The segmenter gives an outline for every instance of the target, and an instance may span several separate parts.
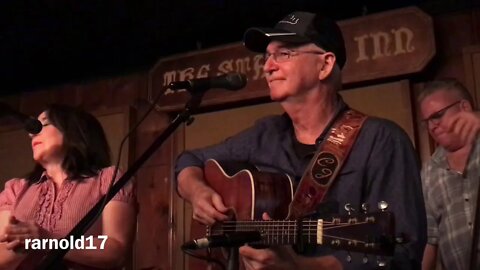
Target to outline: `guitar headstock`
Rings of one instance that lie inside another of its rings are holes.
[[[389,256],[393,255],[394,247],[394,231],[394,218],[392,213],[384,210],[368,213],[354,213],[347,209],[349,214],[344,216],[336,215],[328,219],[323,219],[317,220],[316,244],[328,246],[332,248],[357,252],[368,254],[375,254],[385,256]],[[309,221],[303,221],[308,223]]]

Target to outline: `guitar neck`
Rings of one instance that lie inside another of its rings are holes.
[[[393,244],[391,240],[391,218],[390,213],[384,212],[352,217],[339,217],[326,220],[322,219],[310,220],[311,219],[299,220],[267,220],[227,221],[211,228],[210,234],[226,234],[236,232],[247,232],[251,231],[260,232],[261,240],[250,244],[271,246],[274,245],[297,245],[295,244],[324,245],[333,248],[383,255],[389,255],[393,254]]]
[[[299,236],[305,236],[309,238],[309,241],[315,241],[317,234],[317,227],[315,221],[307,221],[287,220],[285,221],[229,221],[222,223],[221,232],[227,234],[233,232],[237,232],[256,231],[260,232],[262,240],[254,243],[256,244],[273,245],[288,245],[297,244],[299,240]],[[315,223],[313,224],[304,225],[303,222],[311,223]],[[307,235],[303,235],[306,231]]]

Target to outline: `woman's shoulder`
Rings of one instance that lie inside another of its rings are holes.
[[[97,177],[101,182],[108,182],[108,183],[112,181],[112,179],[118,179],[123,173],[121,169],[117,168],[118,167],[111,165],[113,166],[106,167],[99,170]]]
[[[104,194],[110,189],[113,184],[112,181],[117,182],[123,175],[123,168],[118,168],[114,166],[110,166],[104,168],[100,171],[98,175],[102,192]],[[122,186],[122,187],[112,200],[118,200],[128,202],[134,202],[135,195],[136,183],[135,179],[133,177],[129,179],[128,178],[128,182]]]
[[[14,178],[5,182],[5,186],[2,192],[0,192],[0,210],[11,210],[10,207],[12,207],[19,196],[28,184],[27,180],[23,178]]]
[[[24,187],[28,185],[28,181],[24,178],[13,178],[11,179],[6,181],[4,187],[3,191],[5,191],[9,190],[15,193],[20,192]]]
[[[102,174],[108,174],[112,175],[116,172],[118,173],[116,174],[121,173],[122,169],[121,168],[117,168],[117,167],[113,165],[111,166],[110,166],[103,168],[99,170],[99,175]]]

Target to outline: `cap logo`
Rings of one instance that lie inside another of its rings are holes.
[[[298,18],[293,14],[288,15],[287,17],[277,23],[285,23],[294,25],[298,23],[299,19],[300,18]]]

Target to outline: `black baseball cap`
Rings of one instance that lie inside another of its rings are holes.
[[[346,52],[345,45],[342,33],[336,22],[322,15],[307,12],[297,11],[288,15],[277,23],[273,28],[256,27],[247,29],[244,35],[244,44],[247,49],[256,52],[265,52],[267,46],[272,40],[276,40],[288,43],[300,44],[309,43],[313,43],[327,51],[334,53],[336,57],[336,61],[341,69],[346,61]]]

